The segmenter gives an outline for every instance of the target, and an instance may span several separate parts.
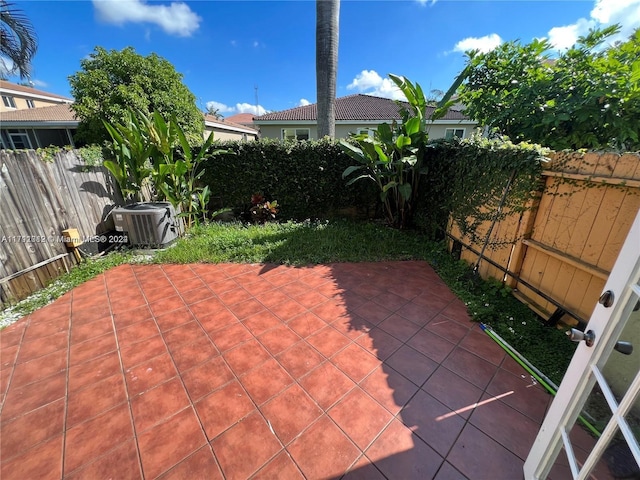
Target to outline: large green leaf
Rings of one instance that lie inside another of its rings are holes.
[[[420,130],[420,119],[416,117],[411,117],[405,124],[405,130],[407,135],[410,136],[415,134],[419,132]]]
[[[393,132],[389,124],[385,123],[381,123],[377,128],[377,137],[380,141],[384,143],[391,144],[393,140]]]
[[[386,192],[391,189],[396,187],[399,184],[395,181],[391,181],[389,182],[383,186],[382,191],[385,192]]]
[[[411,145],[411,138],[402,134],[397,137],[395,144],[398,149],[401,150],[405,147],[409,145]]]
[[[354,172],[363,169],[361,168],[365,168],[362,166],[349,166],[344,170],[342,174],[342,178],[345,178],[352,174]]]
[[[405,201],[409,201],[410,200],[412,191],[411,184],[407,183],[405,183],[397,186],[398,190]]]
[[[181,160],[179,160],[175,162],[175,166],[174,175],[178,176],[179,177],[184,176],[189,170],[185,161]]]
[[[368,179],[375,181],[375,180],[372,176],[367,174],[363,174],[348,181],[346,185],[351,185],[355,183],[356,181],[367,178]]]
[[[380,145],[376,144],[373,145],[373,146],[378,156],[379,160],[385,163],[389,162],[389,158],[388,156],[383,150]]]
[[[359,148],[344,140],[341,140],[339,144],[342,151],[355,160],[366,164],[366,160],[364,155],[362,149]]]

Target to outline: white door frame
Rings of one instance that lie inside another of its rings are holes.
[[[608,308],[598,302],[586,329],[595,332],[595,340],[592,346],[588,347],[585,342],[580,342],[528,456],[524,466],[525,480],[546,479],[562,446],[565,445],[574,478],[584,478],[599,459],[618,428],[621,430],[628,442],[633,441],[633,436],[624,417],[631,406],[633,398],[640,388],[640,372],[636,377],[619,406],[612,395],[607,395],[608,386],[603,390],[614,415],[582,467],[582,475],[575,461],[568,437],[570,429],[576,421],[596,381],[600,383],[605,380],[600,373],[620,336],[628,318],[640,294],[638,283],[640,279],[640,210],[629,233],[603,291],[613,291],[615,296],[613,304]],[[640,466],[640,452],[636,441],[629,446],[636,460]],[[640,350],[640,344],[634,347]]]

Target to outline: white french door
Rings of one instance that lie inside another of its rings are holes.
[[[578,347],[524,465],[525,480],[568,478],[581,479],[626,478],[640,470],[640,426],[637,420],[640,416],[640,312],[638,308],[640,300],[640,213],[639,211],[605,286],[602,296],[591,317],[585,332],[585,337]],[[590,435],[578,426],[578,422],[589,423],[600,435]],[[595,416],[587,412],[591,409],[597,411]],[[587,400],[588,404],[585,413],[581,413]],[[630,342],[635,339],[635,352]],[[583,336],[576,331],[576,340]]]

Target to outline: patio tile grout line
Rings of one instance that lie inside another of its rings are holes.
[[[187,408],[191,408],[198,422],[202,434],[206,442],[205,442],[212,454],[220,472],[224,478],[226,478],[219,460],[207,435],[194,401],[185,384],[183,376],[165,339],[164,333],[157,322],[155,314],[151,310],[151,314],[158,330],[166,350],[177,373],[177,376],[185,392],[190,404]],[[179,291],[176,288],[174,283],[161,266],[160,268],[174,290],[183,302],[188,310],[205,334],[207,331],[205,330],[195,314],[191,310]],[[174,468],[183,461],[190,457],[202,448],[202,445],[194,451],[158,475],[159,476],[163,475]],[[162,421],[157,423],[148,429],[153,428],[185,410],[186,409],[182,409],[178,412],[174,412],[170,417],[165,417]],[[207,335],[208,340],[221,355],[220,350],[216,347],[211,338]],[[202,280],[195,271],[189,266],[188,267],[196,276]],[[208,283],[203,281],[209,290]],[[212,294],[218,298],[216,294],[212,290]],[[170,379],[162,383],[167,383]]]
[[[63,421],[62,442],[61,457],[60,461],[61,467],[61,478],[64,478],[65,474],[65,461],[67,444],[66,446],[68,412],[69,404],[69,375],[71,355],[71,338],[73,326],[73,317],[74,293],[72,289],[71,294],[69,317],[68,335],[67,344],[67,360],[65,376],[65,391],[64,406]],[[106,280],[104,280],[104,274],[102,274],[105,285],[106,290]]]
[[[496,365],[491,362],[496,368],[491,378],[483,389],[480,396],[474,405],[468,418],[460,417],[464,420],[464,424],[460,431],[451,445],[445,457],[444,458],[446,462],[454,447],[460,439],[464,430],[470,425],[475,428],[511,453],[518,458],[521,458],[512,451],[512,450],[472,423],[471,420],[481,399],[485,393],[492,395],[487,392],[487,389],[495,378],[500,369],[505,357],[504,356],[499,365]],[[470,329],[468,333],[462,338],[458,344],[459,347],[464,348],[461,343],[466,337],[472,334],[473,329]],[[455,375],[459,376],[457,373],[450,370],[444,365],[441,365]],[[450,461],[449,463],[452,467],[459,471]],[[502,401],[499,398],[498,401]],[[471,353],[475,355],[472,351]]]
[[[436,362],[438,366],[418,387],[416,391],[405,403],[402,407],[394,417],[396,419],[406,426],[402,420],[401,415],[404,409],[418,394],[421,390],[428,394],[429,394],[427,390],[423,388],[437,369],[441,366],[457,376],[459,376],[457,373],[450,370],[443,364],[449,356],[458,348],[464,348],[461,344],[464,339],[472,332],[473,328],[469,328],[466,334],[455,343],[450,341],[450,340],[439,335],[435,332],[428,331],[431,334],[433,334],[440,338],[449,342],[454,346],[446,356],[440,362]],[[455,297],[444,306],[438,310],[436,314],[425,324],[421,326],[418,330],[405,341],[396,349],[394,353],[398,351],[403,345],[423,355],[423,354],[411,346],[408,342],[413,338],[421,331],[439,315],[452,303],[456,301],[457,297]],[[469,419],[464,419],[464,417],[460,416],[464,422],[463,426],[456,438],[452,443],[447,453],[443,456],[430,445],[425,441],[421,439],[427,445],[439,455],[443,460],[441,464],[438,468],[434,475],[436,476],[444,464],[447,463],[447,459],[453,448],[457,442],[464,429],[469,422],[472,415],[471,413],[468,418]],[[379,437],[384,431],[388,426],[387,424],[384,429],[382,429],[378,436]],[[376,327],[381,323],[390,317],[390,315],[377,324]],[[396,371],[390,364],[386,366]],[[407,302],[412,304],[413,299]],[[425,355],[428,358],[433,361],[436,361],[429,357]],[[451,410],[451,408],[445,405],[447,409]],[[416,325],[414,321],[408,320]],[[454,319],[449,319],[452,321],[457,321]],[[436,401],[441,403],[436,397]],[[420,438],[418,434],[412,433],[416,435]],[[393,334],[386,332],[387,333],[393,336]],[[401,340],[394,336],[395,339]],[[413,298],[417,298],[418,294]],[[479,401],[482,396],[482,394],[478,400]],[[388,357],[389,359],[393,354]],[[412,383],[416,385],[413,381]],[[495,375],[497,373],[497,369]],[[400,375],[402,375],[399,371]],[[452,465],[454,468],[456,467]]]
[[[237,382],[247,397],[252,403],[254,406],[254,411],[258,412],[265,422],[270,425],[268,419],[266,418],[258,405],[247,391],[240,379],[240,378],[228,362],[224,356],[224,352],[219,349],[215,344],[209,333],[202,325],[195,314],[191,310],[188,304],[185,304],[194,317],[195,320],[200,326],[206,334],[209,341],[216,349],[225,365],[233,375],[233,379],[218,387],[215,391],[219,390],[233,381]],[[193,406],[197,418],[209,446],[224,478],[226,478],[226,476],[211,443],[250,415],[253,411],[244,416],[235,423],[216,435],[215,438],[209,439],[204,428],[204,426],[195,406],[195,404],[185,385],[179,370],[177,368],[182,383]],[[283,447],[271,457],[255,471],[250,474],[249,479],[257,473],[282,452],[286,450],[286,446],[277,435],[273,435],[282,446]],[[208,283],[204,280],[195,272],[194,272],[205,284],[212,292],[215,297],[220,300],[227,310],[242,324],[242,322],[229,308],[226,303],[223,302],[215,292],[208,287]],[[251,340],[249,339],[226,350],[227,352],[247,343]],[[259,339],[255,336],[251,330],[247,328],[253,339],[262,345]],[[250,371],[262,365],[265,361],[253,367]],[[268,352],[275,361],[279,361],[269,352]],[[208,392],[203,398],[211,394],[213,392]],[[266,403],[276,396],[275,395],[265,402]],[[242,285],[238,284],[239,287],[244,288]],[[287,450],[287,453],[290,457],[290,454]],[[226,327],[221,327],[219,330]],[[229,278],[233,280],[230,276]]]
[[[221,464],[211,442],[214,440],[209,440],[203,423],[198,412],[194,401],[185,383],[181,372],[171,352],[167,347],[168,352],[175,366],[182,385],[190,402],[194,413],[200,426],[201,431],[205,438],[207,447],[212,454],[222,478],[226,480],[226,475],[223,470]],[[215,344],[205,328],[204,328],[195,314],[191,310],[190,305],[185,302],[185,305],[206,336],[208,341],[218,352],[219,356],[222,357],[222,354]],[[205,287],[210,291],[214,297],[219,299],[218,295],[210,288],[208,282],[204,281],[193,269],[189,263],[188,267],[197,278],[204,283]],[[165,274],[183,302],[185,301],[180,291],[176,288],[174,283],[165,272]],[[201,446],[196,452],[192,452],[187,458],[191,456],[202,448]],[[222,358],[228,369],[229,366],[224,358]],[[168,471],[176,467],[179,463],[171,467]],[[163,332],[159,329],[160,333],[164,340]],[[196,365],[191,368],[195,368]],[[206,361],[199,364],[205,363]],[[225,385],[229,383],[228,381]]]
[[[250,478],[254,476],[268,464],[272,460],[284,450],[301,473],[302,470],[291,454],[288,447],[298,438],[300,437],[314,425],[324,416],[326,415],[329,420],[348,438],[351,443],[353,443],[350,436],[345,432],[342,429],[328,414],[328,410],[336,405],[346,397],[355,387],[360,387],[358,382],[354,382],[356,386],[352,388],[329,406],[326,410],[321,406],[317,402],[307,391],[300,383],[298,378],[291,376],[293,380],[293,384],[296,384],[314,403],[320,410],[322,414],[316,418],[313,422],[308,425],[286,444],[284,444],[280,438],[276,435],[274,435],[279,442],[283,445],[283,449],[279,451],[257,470],[250,475]],[[255,402],[251,396],[249,395],[244,386],[235,372],[228,364],[224,358],[223,352],[220,353],[225,363],[233,373],[236,380],[241,386],[249,398],[255,406],[257,410],[265,421],[270,425],[269,420],[265,416],[260,407]],[[306,376],[321,365],[326,362],[330,362],[330,357],[326,357],[323,353],[319,351],[311,344],[306,340],[306,337],[301,337],[301,340],[295,343],[294,345],[302,341],[307,345],[319,353],[325,360],[315,367],[310,371],[304,374],[301,378]],[[361,450],[358,446],[354,444],[354,445],[359,452],[360,450],[360,454],[348,468],[347,471],[358,461],[360,457],[365,455],[363,450]],[[332,357],[336,355],[345,349],[351,344],[355,344],[356,343],[355,339],[349,339],[349,343],[342,348],[335,352]],[[262,405],[265,405],[271,401],[279,396],[282,392],[291,386],[287,386],[285,389],[269,398],[269,399],[262,403]],[[277,362],[279,366],[289,373],[288,371],[276,357],[277,356],[269,352],[271,358]],[[304,313],[304,312],[299,313],[301,314],[295,316],[287,321],[280,317],[278,317],[281,322],[286,326],[291,321]],[[254,339],[261,345],[263,344],[258,337],[249,329],[248,329]],[[279,286],[273,284],[276,290],[280,290],[284,286],[293,283],[292,281]],[[234,349],[241,345],[246,344],[249,340],[240,343],[227,351],[229,351]],[[283,294],[287,296],[290,300],[295,302],[296,300],[286,293],[282,292]],[[244,373],[247,373],[265,363],[266,361],[255,366],[250,370]],[[258,300],[269,312],[272,309]],[[292,345],[278,354],[279,355],[285,352],[294,346]],[[330,326],[332,324],[321,318],[321,320],[325,323]],[[313,313],[310,308],[304,307],[306,311]],[[389,425],[387,423],[380,433]],[[243,320],[238,319],[239,323],[243,323]],[[225,432],[221,432],[216,438],[217,438]],[[229,308],[223,301],[223,303],[228,310]],[[327,302],[331,300],[331,298],[327,298]],[[278,327],[274,327],[275,328],[268,330],[270,331]],[[279,303],[284,303],[286,300],[284,301]],[[374,398],[373,400],[378,403]],[[390,421],[394,420],[392,418]],[[309,287],[310,289],[313,287]],[[266,333],[266,331],[262,333]],[[228,429],[224,430],[227,431]]]
[[[140,446],[138,442],[138,435],[133,414],[131,398],[128,384],[126,380],[126,370],[122,359],[120,343],[118,336],[118,330],[115,321],[115,315],[112,307],[111,296],[106,279],[106,273],[104,274],[105,282],[105,286],[109,303],[110,315],[116,344],[116,348],[121,375],[126,394],[126,401],[128,409],[130,423],[132,427],[133,437],[136,448],[136,456],[139,470],[144,480],[145,476],[142,462]],[[129,265],[133,277],[136,281],[139,291],[143,293],[142,288],[140,284],[133,268]]]
[[[8,382],[4,393],[4,397],[0,405],[0,412],[2,412],[6,403],[8,396],[9,391],[13,380],[15,369],[18,364],[18,359],[24,342],[24,338],[26,334],[27,329],[31,323],[31,313],[27,320],[27,325],[23,328],[21,333],[20,338],[17,344],[18,348],[14,358],[13,363],[10,367],[10,377]]]

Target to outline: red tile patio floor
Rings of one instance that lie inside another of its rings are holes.
[[[522,478],[522,466],[551,398],[469,319],[465,308],[425,262],[390,262],[333,265],[298,268],[270,265],[124,265],[106,272],[0,332],[1,373],[0,454],[2,479],[246,479],[340,479],[452,479],[509,480]],[[553,478],[570,478],[568,468],[559,462]]]

